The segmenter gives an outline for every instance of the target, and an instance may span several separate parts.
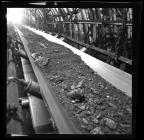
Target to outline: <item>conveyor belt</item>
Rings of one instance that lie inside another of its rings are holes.
[[[33,61],[32,57],[31,59],[31,54],[29,50],[29,47],[27,42],[20,32],[21,31],[18,31],[20,35],[22,41],[23,41],[25,49],[27,53],[33,68],[36,76],[37,76],[38,82],[39,82],[43,97],[45,103],[50,109],[50,111],[56,123],[56,125],[61,135],[62,134],[75,134],[80,133],[75,127],[71,121],[67,113],[64,109],[60,104],[55,96],[54,92],[51,89],[51,88],[43,76],[43,74],[38,68]],[[98,71],[102,77],[107,77],[103,79],[109,79],[110,81],[110,76],[113,83],[115,81],[120,84],[121,84],[120,86],[126,89],[125,85],[123,84],[126,80],[130,82],[131,82],[131,75],[128,74],[103,62],[92,57],[80,51],[65,43],[65,46],[69,48],[75,53],[81,56],[82,60],[86,63],[97,72]],[[52,35],[49,39],[51,38],[52,40],[50,41],[54,41],[54,39]],[[57,42],[64,43],[58,39]],[[56,37],[55,40],[57,39]],[[48,36],[47,34],[46,36]],[[128,88],[127,90],[129,90]],[[59,121],[60,120],[62,121]]]
[[[76,129],[74,125],[69,118],[67,113],[58,101],[56,97],[55,98],[53,92],[40,71],[34,63],[32,57],[31,59],[31,54],[29,50],[27,41],[26,40],[23,36],[21,32],[17,29],[17,31],[19,34],[22,41],[24,45],[24,47],[26,51],[32,66],[36,76],[37,76],[38,82],[40,83],[40,87],[43,94],[42,95],[46,105],[50,107],[51,108],[49,108],[52,115],[55,121],[57,127],[60,134],[80,134],[79,130]]]

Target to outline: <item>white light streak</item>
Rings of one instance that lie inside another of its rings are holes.
[[[24,9],[22,8],[7,8],[7,21],[10,22],[14,23],[21,24],[23,19],[24,13]]]

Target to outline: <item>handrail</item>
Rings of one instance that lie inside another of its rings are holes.
[[[109,52],[105,50],[92,46],[87,44],[74,39],[63,34],[61,34],[61,35],[70,40],[74,42],[87,48],[90,48],[94,50],[109,56],[117,57],[117,55],[115,53]],[[132,65],[132,60],[126,58],[122,56],[118,57],[118,59],[119,60],[126,63],[130,65]]]
[[[101,53],[102,53],[109,56],[116,57],[118,56],[114,53],[110,52],[106,50],[101,49],[97,47],[92,46],[88,44],[84,43],[70,37],[69,37],[62,33],[63,34],[55,33],[57,32],[52,32],[49,34],[54,34],[59,35],[72,41],[78,44],[87,48],[89,48]],[[121,56],[117,58],[119,59],[117,60],[119,60],[130,65],[132,65],[132,60],[129,59],[122,56]]]

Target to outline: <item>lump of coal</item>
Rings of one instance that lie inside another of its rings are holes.
[[[53,76],[50,78],[50,82],[51,81],[55,83],[58,84],[63,82],[63,78],[61,76],[57,75]]]
[[[67,95],[69,98],[73,100],[77,100],[79,102],[83,102],[85,100],[85,96],[80,92],[82,92],[81,89],[75,89],[67,93]]]
[[[63,89],[66,90],[68,89],[68,85],[63,82],[58,85]]]
[[[53,50],[53,52],[57,53],[61,51],[59,50]]]
[[[34,62],[38,64],[39,66],[43,65],[41,66],[46,66],[48,64],[49,60],[49,58],[45,58],[40,56],[41,57],[37,58]]]
[[[82,118],[82,121],[86,124],[88,124],[88,122],[86,118]]]
[[[40,52],[36,52],[38,53],[32,53],[31,57],[34,59],[36,59],[40,57],[41,55],[42,57],[42,53]]]
[[[114,108],[115,110],[117,107],[117,106],[110,102],[108,104],[109,106]]]
[[[71,87],[71,89],[81,88],[83,85],[83,83],[84,79],[80,81],[77,85],[74,83],[73,84]]]
[[[101,127],[97,127],[93,129],[90,131],[90,134],[103,134],[102,130],[101,132]]]
[[[108,118],[104,118],[105,122],[105,123],[109,128],[114,129],[116,128],[117,124],[117,123],[112,120]]]

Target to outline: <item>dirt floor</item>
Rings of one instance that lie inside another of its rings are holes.
[[[109,83],[96,73],[88,66],[83,62],[79,56],[75,54],[70,50],[61,45],[51,42],[47,40],[43,37],[34,33],[31,31],[23,27],[19,27],[20,31],[23,33],[29,44],[29,47],[33,58],[38,67],[40,68],[47,80],[50,84],[60,102],[64,107],[72,120],[78,129],[84,134],[132,134],[132,101],[129,97]],[[48,48],[44,48],[41,44],[42,43]]]

